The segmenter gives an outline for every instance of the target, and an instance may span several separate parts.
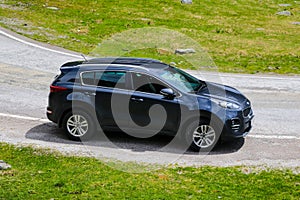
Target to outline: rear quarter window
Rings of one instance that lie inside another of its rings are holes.
[[[98,71],[94,72],[83,72],[81,76],[82,82],[84,85],[88,85],[104,87],[117,88],[125,89],[125,78],[126,72],[120,71]]]
[[[81,76],[82,82],[84,85],[95,85],[95,72],[83,72]]]

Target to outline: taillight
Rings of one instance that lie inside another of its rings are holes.
[[[50,93],[52,93],[64,91],[69,90],[67,88],[59,86],[55,86],[51,85],[50,88]]]

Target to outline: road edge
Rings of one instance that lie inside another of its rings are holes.
[[[69,56],[83,59],[82,54],[80,53],[65,49],[61,47],[56,46],[49,44],[37,41],[24,36],[12,31],[7,29],[0,26],[0,34],[1,34],[9,38],[24,44],[38,48],[48,51]]]

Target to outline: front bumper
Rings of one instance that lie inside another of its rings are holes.
[[[232,139],[245,137],[250,131],[252,128],[252,119],[255,117],[251,108],[247,108],[242,111],[236,112],[235,114],[231,113],[230,117],[226,119],[221,137],[224,140],[228,140]]]

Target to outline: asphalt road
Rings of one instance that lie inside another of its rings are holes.
[[[202,72],[191,72],[205,80],[214,81],[235,87],[244,93],[252,102],[255,115],[253,129],[247,138],[233,143],[220,144],[210,155],[199,155],[192,152],[181,153],[176,150],[163,148],[171,139],[163,136],[159,136],[149,139],[143,139],[133,138],[119,134],[109,135],[109,142],[101,139],[95,143],[87,143],[83,144],[69,141],[55,125],[46,120],[45,111],[50,84],[53,78],[58,72],[59,66],[67,61],[80,59],[80,55],[63,49],[35,42],[0,28],[0,141],[16,144],[28,144],[40,147],[52,148],[67,154],[83,155],[127,161],[133,161],[160,164],[164,165],[174,163],[182,165],[209,165],[220,166],[247,165],[277,167],[300,167],[300,122],[300,77],[294,76],[249,75],[229,74],[222,74]]]

